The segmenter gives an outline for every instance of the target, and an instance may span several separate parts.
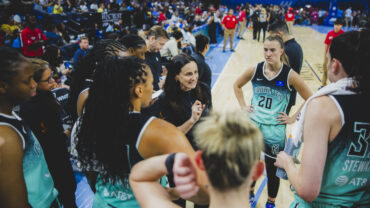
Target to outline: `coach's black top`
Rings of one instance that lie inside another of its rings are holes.
[[[159,85],[158,85],[162,71],[162,66],[160,54],[159,52],[146,52],[145,57],[145,61],[146,63],[150,68],[153,75],[153,86],[155,91],[159,90]]]
[[[297,41],[293,38],[284,43],[285,47],[285,52],[288,57],[290,67],[296,72],[297,72],[299,75],[301,70],[303,61],[303,52],[301,46],[296,42]],[[294,88],[291,95],[291,98],[287,108],[287,112],[288,114],[290,110],[293,105],[295,105],[297,91]]]
[[[160,115],[162,118],[176,126],[180,126],[186,122],[191,117],[192,113],[192,107],[197,98],[196,99],[195,89],[187,92],[181,91],[181,98],[175,102],[181,107],[177,111],[170,105],[165,97],[166,95],[163,93],[159,100],[160,106]],[[209,112],[212,107],[212,103],[211,92],[209,88],[205,83],[199,82],[200,87],[205,97],[208,101],[208,103],[201,103],[206,104],[205,108],[202,113],[201,117],[207,116]],[[193,130],[197,123],[189,131],[186,135],[193,148],[197,149],[193,140]]]

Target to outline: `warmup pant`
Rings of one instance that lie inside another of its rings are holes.
[[[289,31],[289,34],[292,35],[293,33],[293,21],[286,21]]]
[[[229,38],[230,38],[230,49],[233,50],[233,41],[235,33],[235,29],[225,29],[224,34],[224,42],[223,49],[224,51],[226,49],[226,45]]]
[[[323,70],[322,85],[323,86],[325,86],[327,82],[327,61],[328,61],[326,56],[324,57]]]
[[[255,40],[257,36],[257,31],[261,30],[260,29],[260,26],[258,21],[253,21],[253,39]]]
[[[245,22],[239,22],[239,29],[237,37],[238,35],[238,37],[242,37],[242,36],[244,32]]]
[[[257,32],[257,39],[259,42],[260,38],[260,33],[262,28],[263,34],[263,43],[265,39],[265,35],[267,30],[267,24],[269,23],[265,22],[260,22],[259,24],[259,28]]]

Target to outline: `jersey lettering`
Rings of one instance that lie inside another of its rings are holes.
[[[359,122],[355,122],[354,127],[354,132],[357,136],[358,133],[358,138],[357,142],[352,142],[351,144],[347,155],[350,156],[359,157],[363,158],[365,155],[367,151],[368,147],[368,140],[370,137],[369,131],[370,129],[370,123]]]

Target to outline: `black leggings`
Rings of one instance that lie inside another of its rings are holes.
[[[271,158],[266,155],[265,156],[265,160],[267,176],[268,180],[267,185],[268,183],[268,196],[272,198],[276,198],[278,191],[280,183],[280,177],[279,179],[276,175],[277,167],[273,165],[276,161],[276,159]],[[254,188],[255,184],[255,181],[254,181],[251,186],[252,187]]]
[[[266,22],[260,22],[259,25],[260,23],[260,27],[258,29],[257,34],[257,38],[258,42],[260,40],[260,36],[261,30],[262,28],[263,34],[263,43],[265,40],[265,36],[267,29],[268,23]]]
[[[269,157],[270,156],[265,155],[266,170],[267,174],[268,182],[267,181],[268,187],[268,196],[272,198],[276,198],[278,191],[280,183],[280,177],[279,179],[276,175],[277,167],[273,165],[276,161],[277,160]]]

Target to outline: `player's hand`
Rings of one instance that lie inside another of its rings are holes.
[[[173,168],[174,182],[176,186],[176,189],[180,196],[184,199],[188,199],[196,195],[199,190],[199,188],[197,185],[197,179],[196,170],[190,159],[186,154],[182,153],[176,153]]]
[[[250,113],[254,112],[254,106],[253,105],[249,105],[245,107],[242,107],[242,110],[244,110]]]
[[[277,154],[276,158],[276,162],[273,164],[276,166],[280,168],[286,169],[285,168],[287,163],[291,161],[293,161],[293,157],[289,155],[283,151],[282,151],[278,154]]]
[[[192,111],[191,122],[194,124],[198,121],[205,107],[204,103],[203,105],[199,100],[196,100],[192,107]]]
[[[286,113],[282,112],[279,112],[280,115],[276,117],[278,122],[279,121],[281,122],[278,124],[291,124],[295,122],[295,119],[293,117],[289,117]]]

